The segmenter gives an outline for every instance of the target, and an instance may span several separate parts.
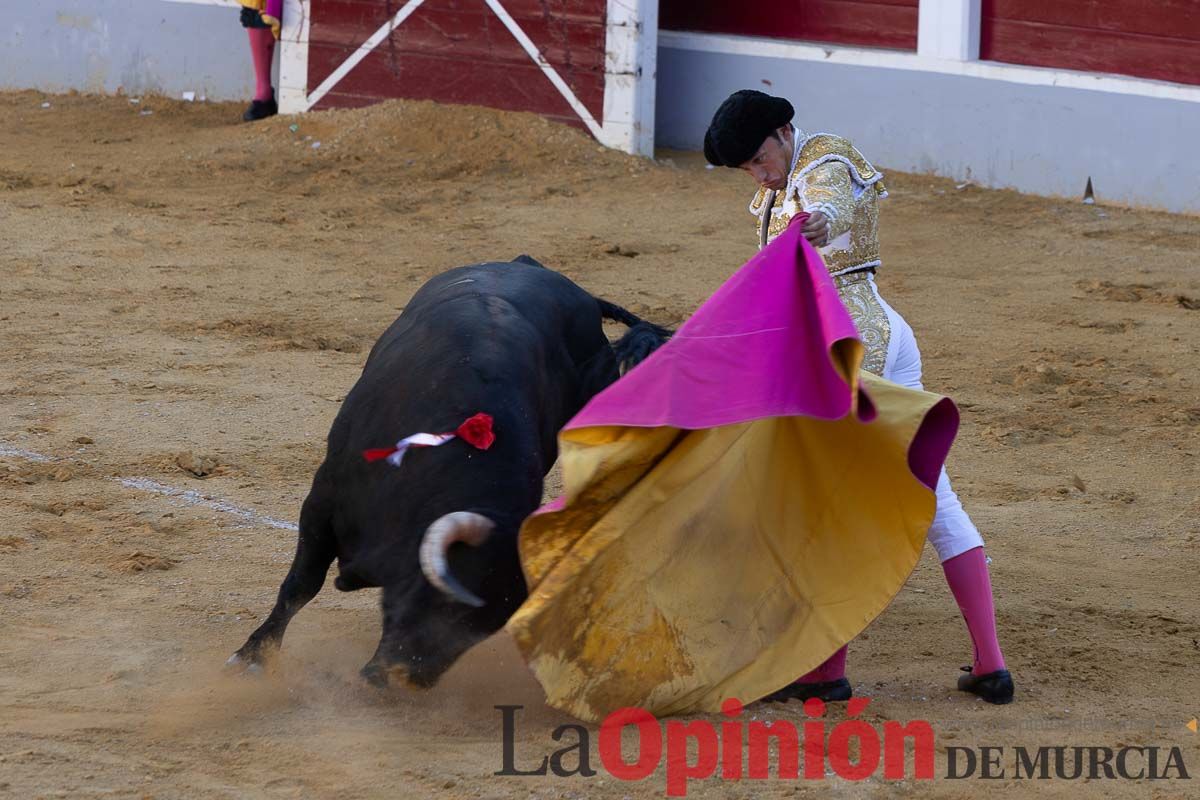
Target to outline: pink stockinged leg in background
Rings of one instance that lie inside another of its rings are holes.
[[[267,118],[279,112],[271,80],[275,44],[282,34],[282,0],[241,0],[241,24],[246,28],[255,77],[255,89],[253,101],[242,116],[244,121],[251,122]]]
[[[275,38],[273,32],[268,28],[247,28],[256,82],[254,100],[261,101],[268,101],[272,99],[274,94],[271,82],[272,67],[275,44]]]

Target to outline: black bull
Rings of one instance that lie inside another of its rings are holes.
[[[376,343],[331,427],[325,456],[301,509],[296,555],[271,614],[229,661],[234,668],[258,667],[279,646],[290,619],[320,591],[332,561],[339,561],[338,590],[382,587],[382,637],[375,654],[361,672],[372,683],[429,686],[468,648],[501,628],[528,595],[516,545],[520,525],[541,503],[544,477],[557,459],[557,434],[587,401],[663,342],[668,332],[592,295],[562,276],[523,256],[512,263],[490,263],[454,269],[429,281]],[[439,447],[409,451],[398,468],[385,461],[367,463],[363,451],[387,446],[415,432],[448,432],[479,411],[494,417],[495,444],[483,452],[458,439]],[[614,346],[604,337],[602,318],[615,319],[631,328]]]

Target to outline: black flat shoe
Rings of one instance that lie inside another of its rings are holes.
[[[254,100],[243,114],[243,120],[247,122],[255,121],[267,118],[276,115],[278,112],[277,104],[274,98],[264,101]]]
[[[828,702],[846,701],[852,697],[852,688],[846,677],[834,681],[814,683],[792,683],[762,698],[762,702],[787,702],[794,699],[802,701],[815,698]]]
[[[1013,702],[1014,692],[1014,685],[1010,672],[1004,669],[981,675],[974,675],[971,667],[961,667],[966,674],[959,677],[957,686],[959,690],[975,694],[991,704],[1007,704]]]

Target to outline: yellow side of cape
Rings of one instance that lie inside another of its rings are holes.
[[[565,483],[565,509],[532,517],[521,530],[520,549],[531,596],[507,625],[546,693],[549,704],[584,720],[598,720],[619,707],[640,706],[658,715],[717,710],[724,699],[756,700],[812,669],[864,629],[895,596],[917,563],[935,508],[934,494],[908,469],[907,452],[923,420],[941,397],[900,387],[862,371],[860,378],[878,408],[878,418],[864,424],[853,415],[832,422],[804,417],[775,418],[698,431],[663,428],[599,427],[565,431],[560,437]]]

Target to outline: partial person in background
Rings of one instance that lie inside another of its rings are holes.
[[[277,103],[271,81],[274,49],[281,32],[283,0],[238,0],[243,7],[241,11],[241,24],[247,29],[256,82],[254,99],[242,116],[245,121],[254,121],[270,117],[278,113]]]

